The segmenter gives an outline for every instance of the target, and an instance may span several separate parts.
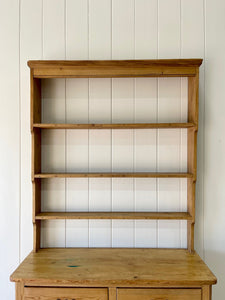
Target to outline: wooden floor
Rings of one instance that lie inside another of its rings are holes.
[[[192,286],[211,285],[216,283],[216,278],[196,253],[190,254],[187,250],[181,249],[121,249],[115,248],[111,249],[99,248],[74,248],[58,249],[41,249],[36,253],[31,253],[11,276],[11,280],[16,282],[21,281],[27,286],[55,286],[104,287],[166,287],[168,286],[173,287]]]

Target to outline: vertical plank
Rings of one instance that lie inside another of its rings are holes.
[[[50,0],[46,1],[43,1],[43,59],[65,59],[65,20],[64,1],[58,0]]]
[[[158,3],[158,58],[169,58],[180,57],[180,32],[181,28],[180,23],[180,1],[178,0],[167,1],[159,0]],[[158,80],[158,122],[168,122],[172,119],[179,122],[181,118],[181,80],[178,78],[162,78]],[[157,171],[175,170],[179,171],[181,162],[180,157],[181,139],[179,130],[158,130],[157,143]],[[158,221],[158,243],[159,247],[180,247],[181,242],[180,235],[181,230],[179,221]],[[163,204],[163,200],[160,196],[160,184],[158,179],[158,208],[161,208]],[[168,210],[172,210],[174,204],[166,206]],[[176,206],[178,209],[179,205],[179,201],[177,201]],[[179,192],[180,187],[177,182],[177,188]],[[169,202],[174,201],[170,198]]]
[[[111,0],[93,0],[89,2],[89,59],[110,59],[111,57],[111,4]],[[103,11],[105,13],[99,13]]]
[[[135,10],[135,5],[134,0],[131,1],[127,0],[123,1],[115,0],[112,3],[112,59],[133,59],[135,56],[135,35],[135,24],[134,20]],[[130,122],[134,121],[134,79],[113,79],[112,84],[112,122]],[[122,169],[126,170],[133,171],[134,162],[133,159],[133,131],[114,131],[112,138],[112,171],[122,171]],[[133,196],[134,180],[128,180],[128,181],[113,179],[112,182],[112,209],[125,209],[134,210],[134,200]],[[113,220],[112,244],[114,246],[125,247],[123,246],[134,247],[134,221],[121,221]],[[121,197],[122,194],[125,198]]]
[[[21,248],[21,259],[23,260],[32,248],[32,226],[31,222],[32,214],[32,200],[31,165],[31,144],[30,123],[30,78],[29,69],[27,66],[27,60],[32,59],[42,59],[42,5],[41,1],[30,0],[20,1],[21,5],[20,10],[20,86],[21,108],[21,184],[21,238],[20,242]],[[40,104],[38,104],[39,108]]]
[[[187,166],[189,171],[193,174],[193,180],[188,180],[188,191],[187,195],[188,203],[188,211],[192,216],[192,222],[188,222],[188,226],[187,230],[188,236],[188,248],[190,252],[194,250],[194,234],[195,212],[195,187],[196,183],[197,161],[197,132],[194,130],[188,130],[188,155]],[[198,126],[198,106],[199,76],[197,71],[196,76],[188,80],[188,120],[193,120]]]
[[[158,58],[169,58],[180,57],[180,0],[173,0],[169,1],[159,0],[158,3]]]
[[[135,59],[148,59],[152,58],[152,59],[157,57],[157,41],[158,37],[157,24],[157,17],[158,19],[157,12],[158,9],[157,4],[157,0],[139,0],[135,2]]]
[[[122,1],[118,0],[113,0],[112,5],[112,59],[133,59],[134,57],[134,4],[134,0],[126,0]]]
[[[111,37],[112,33],[111,20],[111,0],[94,0],[89,2],[89,59],[111,59]],[[112,121],[111,116],[111,85],[112,79],[89,79],[89,123],[109,123]],[[112,164],[111,157],[111,151],[112,130],[106,130],[100,131],[96,130],[89,130],[89,171],[94,172],[105,171],[110,173]],[[102,210],[111,211],[111,180],[98,178],[100,179],[89,179],[89,209],[93,211]],[[89,243],[90,247],[111,247],[111,226],[112,222],[108,220],[101,221],[97,220],[89,220]],[[100,11],[104,11],[104,13],[100,13]]]
[[[41,181],[40,179],[37,179],[33,180],[32,184],[33,196],[32,194],[33,202],[33,215],[32,219],[33,223],[33,249],[35,252],[39,250],[40,248],[40,234],[41,230],[40,226],[41,226],[40,221],[35,221],[35,216],[39,213],[41,212]]]
[[[88,42],[89,44],[88,37],[88,0],[67,0],[66,3],[66,58],[69,59],[80,59],[80,60],[88,58]],[[75,82],[74,80],[71,81]]]
[[[158,30],[157,26],[158,20],[158,0],[141,0],[139,1],[135,1],[135,42],[135,59],[142,59],[157,58],[158,46]],[[135,81],[135,105],[134,103],[135,122],[157,122],[157,112],[158,108],[157,97],[157,78],[136,78]],[[156,171],[156,146],[157,130],[134,130],[134,171]],[[134,179],[134,191],[135,211],[157,211],[157,206],[156,179]],[[157,247],[157,222],[153,220],[149,221],[142,220],[140,221],[135,221],[135,247]]]
[[[0,29],[1,51],[2,56],[0,78],[1,82],[0,87],[1,96],[0,125],[1,144],[0,149],[1,160],[0,177],[1,200],[0,221],[0,234],[2,243],[5,247],[1,247],[0,254],[0,266],[1,264],[0,277],[1,284],[0,287],[1,297],[7,299],[12,299],[15,294],[14,284],[9,283],[9,275],[18,264],[20,259],[20,181],[20,172],[21,168],[20,161],[20,107],[19,84],[19,53],[18,49],[19,41],[19,0],[9,1],[5,0],[0,2],[0,14],[1,24]],[[30,225],[30,237],[32,230]]]
[[[205,28],[204,27],[205,19],[204,21],[205,13],[204,11],[205,7],[204,0],[199,1],[191,0],[187,2],[183,0],[181,3],[181,49],[181,55],[183,58],[192,57],[200,57],[204,59],[205,52],[204,47]],[[198,145],[197,149],[198,155],[198,167],[196,195],[196,211],[197,215],[195,227],[195,247],[199,254],[203,257],[203,243],[204,245],[203,236],[203,222],[204,214],[203,216],[204,188],[204,129],[205,85],[205,81],[204,76],[205,70],[204,61],[203,59],[203,64],[200,69],[200,84],[199,89],[200,93],[199,112],[199,124]]]
[[[89,54],[89,0],[77,0],[79,1],[68,0],[66,3],[66,59],[89,59]],[[89,79],[66,79],[66,123],[88,123],[89,111]],[[78,130],[80,131],[67,130],[66,135],[66,167],[67,171],[75,172],[76,171],[87,172],[89,167],[88,164],[88,146],[89,134],[87,130]],[[88,211],[89,207],[89,183],[88,179],[66,179],[66,211]],[[89,220],[66,220],[66,247],[88,247],[89,243]]]
[[[43,59],[65,59],[65,8],[64,1],[56,0],[51,0],[47,1],[43,1]],[[52,169],[56,171],[65,171],[65,131],[42,131],[42,167],[43,171]],[[50,79],[47,90],[45,88],[45,81],[43,88],[43,108],[47,115],[43,115],[43,120],[50,122],[65,122],[65,80],[57,79]],[[57,246],[65,246],[65,221],[58,221],[42,222],[42,247]],[[65,201],[65,192],[64,195],[61,199],[65,209],[66,202]],[[64,181],[64,188],[65,186],[65,179]]]

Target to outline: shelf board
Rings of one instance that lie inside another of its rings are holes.
[[[67,219],[140,219],[167,220],[191,220],[192,218],[190,214],[186,212],[44,212],[37,214],[35,218],[37,220],[46,220]]]
[[[193,174],[189,173],[163,173],[139,172],[133,173],[135,172],[129,173],[116,172],[111,173],[111,172],[107,173],[103,173],[97,172],[99,173],[42,173],[36,174],[35,173],[34,178],[82,178],[193,178]]]
[[[48,129],[154,129],[169,128],[167,129],[174,128],[194,128],[197,126],[193,123],[128,123],[106,124],[76,124],[48,123],[37,123],[33,124],[34,129],[35,128]]]

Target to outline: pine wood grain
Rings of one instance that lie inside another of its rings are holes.
[[[192,219],[192,218],[189,213],[181,212],[43,212],[36,215],[35,220],[46,220],[69,219],[143,219],[148,220],[146,219],[161,220],[188,220]]]
[[[96,77],[100,78],[109,77],[159,77],[184,76],[194,76],[196,73],[196,67],[200,66],[203,60],[199,59],[177,59],[173,60],[126,60],[92,61],[29,61],[28,65],[33,71],[34,77],[41,78],[53,78],[60,77],[89,78]]]
[[[120,172],[114,173],[116,172],[110,173],[112,172],[108,173],[44,173],[36,174],[35,173],[34,178],[82,178],[192,178],[192,174],[190,173],[164,173],[160,172],[156,173],[143,172],[127,173]]]
[[[70,300],[77,300],[75,299],[84,300],[108,300],[108,292],[107,288],[86,288],[88,289],[79,288],[73,289],[75,288],[47,288],[43,287],[41,288],[25,287],[24,290],[24,300],[37,300],[35,299],[42,300],[65,300],[63,299]]]
[[[197,68],[195,76],[188,79],[188,121],[196,124],[195,128],[188,129],[187,146],[187,168],[189,173],[190,171],[193,175],[193,180],[188,180],[187,199],[187,205],[188,211],[192,216],[192,221],[187,223],[187,241],[189,252],[194,251],[194,235],[195,213],[195,189],[197,174],[197,141],[198,119],[198,100],[199,94],[198,96],[199,90],[199,71]]]
[[[118,295],[117,300],[148,300],[150,299],[157,300],[201,300],[201,290],[200,288],[198,289],[118,289]]]
[[[163,129],[169,128],[167,129],[176,128],[194,128],[196,124],[192,123],[134,123],[106,124],[58,124],[36,123],[32,126],[35,128],[50,129],[144,129],[165,128]]]
[[[41,249],[36,253],[31,253],[11,276],[11,281],[24,281],[25,285],[32,286],[55,286],[100,287],[179,287],[199,287],[205,285],[216,284],[216,278],[196,253],[190,254],[187,250],[179,249],[129,249],[125,248],[121,249],[111,249],[77,248],[75,249],[69,248],[67,249]]]

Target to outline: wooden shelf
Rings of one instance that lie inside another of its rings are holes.
[[[140,219],[167,220],[192,220],[192,218],[190,214],[186,212],[44,212],[37,214],[35,218],[37,220],[45,220],[66,219]]]
[[[110,173],[43,173],[35,174],[34,177],[35,178],[84,178],[82,177],[89,178],[193,178],[193,174],[189,173],[158,173],[160,172],[155,173],[147,172],[126,173],[118,172],[114,173],[108,172]]]
[[[128,123],[106,124],[64,124],[56,123],[58,124],[48,123],[35,123],[34,125],[33,123],[33,128],[50,129],[155,129],[159,128],[157,129],[165,128],[163,129],[180,128],[194,128],[197,126],[193,123]]]

